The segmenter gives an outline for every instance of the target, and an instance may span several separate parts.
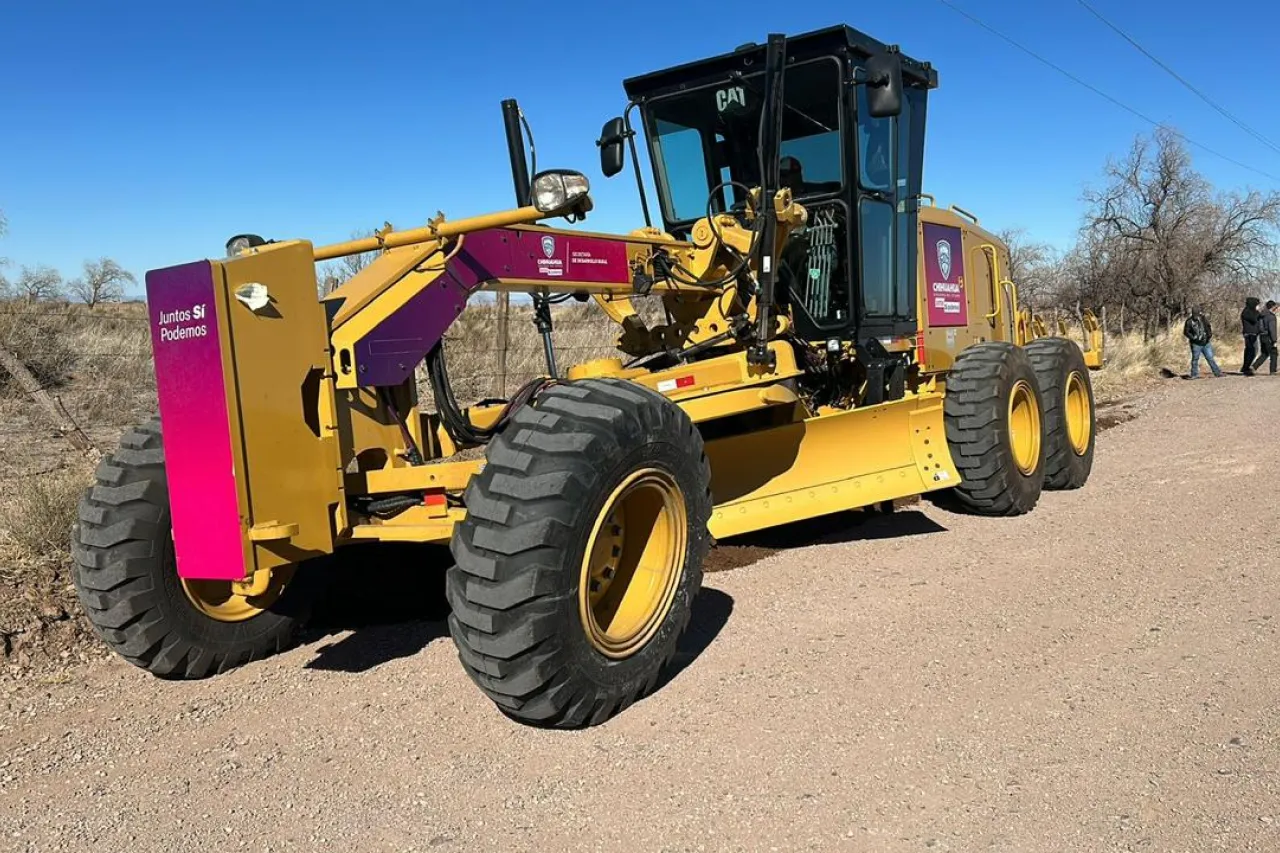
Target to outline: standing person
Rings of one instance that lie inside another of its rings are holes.
[[[1243,362],[1241,373],[1246,376],[1255,375],[1252,365],[1257,353],[1257,343],[1260,327],[1261,314],[1257,307],[1260,300],[1256,297],[1247,297],[1245,307],[1241,313],[1242,331],[1245,343]]]
[[[1199,358],[1204,357],[1214,376],[1220,378],[1223,374],[1215,359],[1212,344],[1212,328],[1208,317],[1204,315],[1200,306],[1195,306],[1184,324],[1183,332],[1190,345],[1191,355],[1190,378],[1195,379],[1199,377]]]
[[[1280,353],[1277,349],[1277,320],[1276,316],[1277,304],[1274,300],[1268,300],[1261,314],[1258,339],[1259,349],[1259,355],[1252,365],[1251,374],[1269,359],[1270,363],[1270,375],[1276,375]]]

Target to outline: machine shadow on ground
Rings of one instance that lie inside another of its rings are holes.
[[[378,543],[340,549],[318,568],[326,574],[324,591],[320,593],[303,639],[307,644],[350,631],[349,635],[317,647],[316,656],[306,668],[351,673],[363,672],[393,660],[415,655],[437,639],[448,639],[447,617],[450,611],[445,595],[445,571],[453,562],[447,547],[409,543]]]
[[[655,691],[659,691],[676,678],[709,648],[728,622],[734,608],[734,599],[722,590],[704,586],[693,601],[689,626],[680,641],[673,659],[658,681]]]
[[[446,619],[450,610],[445,594],[445,572],[453,560],[446,547],[408,543],[383,543],[344,548],[315,567],[326,574],[324,591],[320,593],[302,639],[305,644],[320,643],[307,669],[352,673],[365,672],[396,659],[414,656],[436,640],[450,641]],[[733,598],[721,590],[704,587],[693,603],[690,625],[661,684],[667,683],[693,662],[714,640],[726,624],[733,609]],[[331,642],[323,642],[340,634],[347,635]]]
[[[805,520],[750,534],[735,537],[719,542],[708,557],[706,572],[722,572],[747,567],[778,552],[807,546],[838,544],[885,539],[892,539],[946,532],[947,528],[920,511],[901,508],[912,504],[903,500],[893,513],[870,510],[847,511]]]
[[[306,668],[349,673],[365,672],[386,663],[418,654],[435,640],[449,641],[447,618],[450,610],[445,594],[445,572],[453,561],[447,547],[409,543],[381,543],[348,547],[318,561],[314,568],[323,573],[324,583],[302,639],[305,644],[320,643]],[[778,552],[801,547],[909,537],[945,532],[946,528],[919,510],[909,508],[913,501],[900,501],[892,514],[870,510],[840,512],[722,541],[711,550],[703,567],[708,574],[744,568]],[[734,604],[731,595],[706,585],[694,602],[690,626],[672,663],[659,685],[667,684],[709,647],[731,617]]]

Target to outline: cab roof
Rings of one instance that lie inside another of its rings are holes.
[[[735,71],[750,73],[763,69],[766,49],[764,44],[749,43],[727,53],[624,79],[623,88],[630,99],[637,100],[680,90],[690,83],[726,75]],[[862,61],[870,56],[893,48],[847,25],[837,25],[787,37],[787,55],[789,60],[801,61],[822,56],[847,55],[855,61]],[[938,83],[936,70],[929,63],[917,61],[901,53],[904,85],[935,89]]]

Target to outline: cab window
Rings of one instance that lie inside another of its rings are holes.
[[[759,184],[758,144],[763,93],[763,73],[757,73],[655,99],[646,107],[645,116],[657,178],[658,194],[668,223],[686,223],[705,215],[708,197],[714,187],[729,179],[752,187]],[[832,57],[789,65],[785,74],[781,179],[799,197],[839,192],[844,181],[844,154],[841,138],[841,65]],[[741,202],[741,188],[719,193],[713,203],[718,211]]]
[[[858,86],[858,103],[859,177],[862,188],[888,193],[893,191],[894,122],[892,118],[870,118],[866,86]]]

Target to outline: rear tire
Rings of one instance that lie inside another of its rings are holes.
[[[124,433],[119,451],[106,457],[97,468],[96,482],[82,497],[72,535],[74,585],[87,617],[102,640],[127,661],[160,677],[195,679],[222,672],[284,650],[292,644],[309,600],[304,587],[296,579],[267,607],[265,601],[244,599],[242,609],[222,604],[236,620],[212,618],[197,607],[177,573],[171,535],[167,484],[159,420],[153,419]],[[208,600],[204,605],[217,611],[218,601]]]
[[[961,351],[946,380],[944,414],[948,447],[962,481],[950,493],[961,510],[981,515],[1011,516],[1029,513],[1037,503],[1045,482],[1043,408],[1038,382],[1030,361],[1023,350],[1007,342],[983,342]]]
[[[1024,348],[1037,375],[1043,398],[1046,439],[1045,450],[1045,488],[1052,490],[1071,490],[1083,487],[1090,476],[1094,456],[1096,425],[1094,398],[1090,375],[1081,349],[1075,342],[1065,338],[1042,338],[1031,342]]]
[[[467,518],[457,526],[450,546],[457,563],[448,572],[449,625],[462,665],[472,680],[508,717],[540,727],[574,728],[601,723],[652,691],[676,652],[702,581],[702,564],[709,547],[710,471],[699,432],[680,408],[649,388],[614,379],[590,379],[550,387],[518,412],[488,447],[486,467],[466,487]]]

